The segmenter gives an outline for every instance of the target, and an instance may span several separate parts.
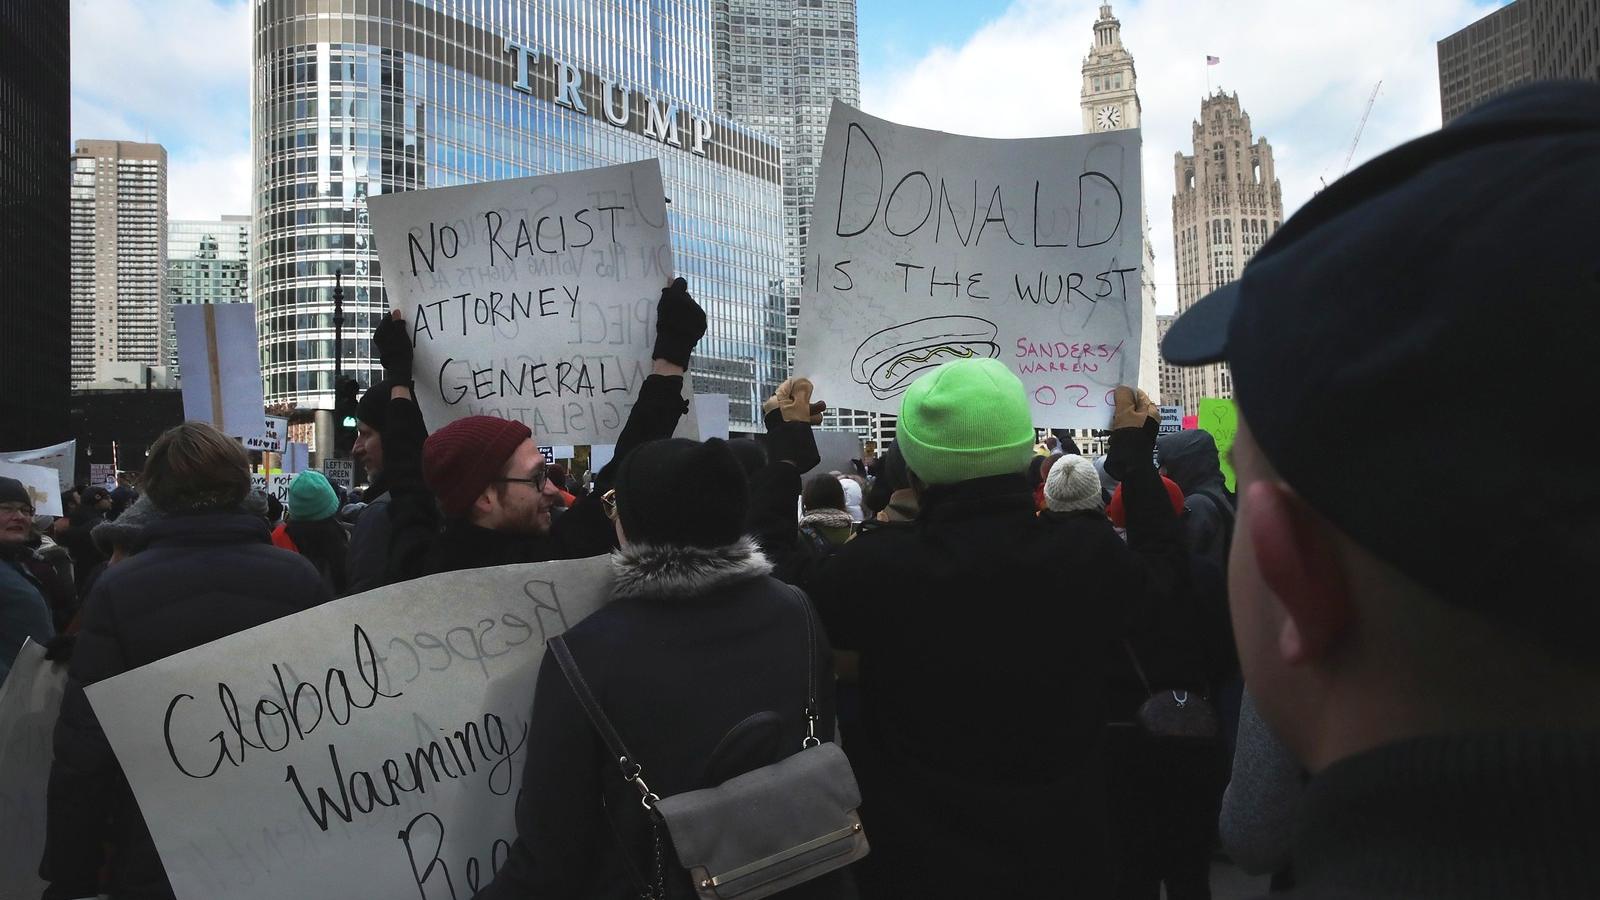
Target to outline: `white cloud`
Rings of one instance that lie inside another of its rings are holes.
[[[1440,125],[1436,41],[1486,14],[1499,3],[1468,0],[1345,0],[1323,3],[1274,0],[1145,0],[1115,3],[1124,43],[1135,57],[1144,131],[1144,186],[1157,264],[1157,300],[1163,311],[1176,308],[1171,217],[1174,152],[1193,153],[1191,126],[1208,85],[1237,93],[1258,138],[1266,137],[1273,148],[1287,215],[1302,205],[1320,185],[1319,177],[1336,178],[1375,82],[1384,81],[1351,166]],[[1015,0],[1002,16],[979,29],[961,47],[936,47],[919,60],[863,85],[863,106],[869,113],[907,124],[988,137],[1022,137],[1081,132],[1080,67],[1089,47],[1100,4],[1094,0]],[[1220,66],[1205,67],[1207,54],[1222,58]]]
[[[72,132],[74,138],[150,141],[165,145],[169,160],[169,215],[175,218],[211,218],[223,214],[248,213],[251,186],[250,155],[251,2],[239,0],[71,0]]]

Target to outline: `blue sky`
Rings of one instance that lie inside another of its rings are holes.
[[[1116,0],[1125,43],[1135,56],[1143,111],[1145,201],[1157,263],[1157,305],[1174,307],[1170,214],[1174,152],[1190,152],[1190,125],[1208,85],[1237,93],[1258,137],[1267,137],[1273,148],[1288,213],[1338,173],[1374,84],[1383,81],[1352,165],[1439,126],[1436,42],[1504,3],[1499,0]],[[169,211],[174,218],[249,212],[251,169],[249,98],[251,59],[250,0],[72,0],[73,137],[161,141],[169,150]],[[863,106],[870,113],[912,125],[995,138],[1079,133],[1079,66],[1089,46],[1100,0],[1014,0],[1008,3],[953,0],[858,0]],[[1223,64],[1207,69],[1205,55],[1220,55]]]

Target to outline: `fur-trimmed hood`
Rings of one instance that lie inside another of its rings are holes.
[[[753,539],[746,537],[736,543],[714,548],[667,545],[631,544],[611,553],[614,582],[613,591],[616,598],[649,597],[676,599],[703,594],[732,582],[768,575],[773,567]]]

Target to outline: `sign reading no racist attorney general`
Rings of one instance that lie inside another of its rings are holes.
[[[614,443],[650,367],[657,300],[675,274],[659,162],[650,161],[528,178],[377,196],[368,201],[387,289],[393,305],[404,312],[415,347],[416,396],[425,419],[433,429],[468,415],[491,415],[524,422],[542,444]]]

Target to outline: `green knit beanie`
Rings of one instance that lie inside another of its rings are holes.
[[[904,396],[896,429],[897,441],[909,469],[927,485],[946,484],[994,475],[1022,473],[1032,453],[1035,435],[1030,408],[1021,381],[1000,361],[986,358],[953,361],[942,365],[913,383]]]
[[[337,512],[338,506],[337,494],[322,473],[311,470],[300,472],[291,483],[287,494],[289,517],[296,521],[316,521],[330,518]]]

